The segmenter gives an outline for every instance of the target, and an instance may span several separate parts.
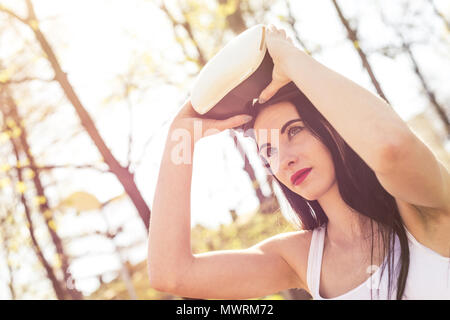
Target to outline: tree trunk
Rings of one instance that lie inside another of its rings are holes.
[[[67,78],[67,74],[63,71],[53,50],[38,26],[37,21],[31,1],[26,0],[29,16],[28,20],[35,22],[30,25],[43,51],[45,52],[55,74],[55,78],[60,85],[67,98],[73,106],[83,126],[112,173],[117,177],[136,208],[148,232],[150,217],[150,210],[147,204],[143,198],[136,185],[134,179],[134,175],[125,167],[121,166],[117,159],[114,157],[97,130],[94,122],[87,111],[82,104],[75,92],[71,84]]]
[[[442,121],[445,127],[446,131],[448,137],[450,137],[450,122],[444,107],[439,104],[434,93],[428,85],[422,73],[411,49],[411,45],[405,42],[402,36],[403,47],[407,54],[410,60],[413,65],[415,73],[419,79],[422,86],[431,104]]]
[[[42,264],[52,285],[57,298],[57,299],[62,300],[66,299],[67,293],[63,286],[62,286],[49,262],[46,259],[39,245],[35,236],[34,230],[34,226],[33,222],[31,218],[31,212],[24,194],[23,191],[20,195],[20,199],[25,211],[26,217],[28,224],[28,228],[33,245],[35,251],[39,260]],[[19,147],[12,137],[11,141],[16,159],[18,161],[20,160],[19,153]],[[17,166],[16,169],[19,183],[23,181],[22,168]]]
[[[341,22],[344,26],[347,31],[347,34],[350,41],[352,41],[354,47],[360,57],[363,66],[366,70],[379,96],[385,100],[389,105],[389,101],[385,95],[375,75],[369,62],[366,54],[361,48],[359,44],[359,40],[356,31],[352,29],[348,20],[344,16],[336,0],[331,0],[337,12]]]
[[[14,101],[6,91],[6,96],[5,98],[7,107],[7,111],[3,110],[4,114],[12,118],[17,126],[21,129],[21,133],[18,138],[21,146],[20,150],[24,152],[28,160],[30,169],[34,172],[33,181],[37,195],[41,199],[46,201],[39,201],[39,210],[46,222],[46,227],[50,234],[52,241],[54,244],[58,255],[61,260],[61,264],[62,270],[67,289],[72,298],[72,299],[79,300],[83,299],[83,295],[75,288],[69,288],[67,285],[72,282],[71,274],[69,268],[69,263],[67,255],[63,247],[62,240],[54,229],[50,227],[50,221],[53,221],[53,215],[48,202],[40,177],[40,173],[35,162],[34,156],[32,155],[28,140],[27,132],[25,127],[21,125],[22,119],[18,113],[17,106]]]
[[[7,219],[3,218],[0,222],[1,226],[0,233],[1,237],[0,241],[1,245],[1,249],[2,249],[5,255],[7,268],[8,270],[8,287],[10,292],[11,298],[11,300],[16,300],[16,294],[14,284],[14,278],[13,269],[11,265],[10,264],[10,255],[9,242],[10,232],[6,229],[11,226],[7,224],[5,220]],[[14,213],[9,210],[7,210],[7,216],[12,216],[13,214]]]

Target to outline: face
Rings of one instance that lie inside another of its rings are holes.
[[[260,155],[264,162],[269,164],[271,170],[278,180],[288,187],[291,190],[308,200],[317,200],[331,188],[336,183],[334,167],[331,155],[326,146],[307,129],[301,119],[294,105],[289,102],[281,102],[263,109],[257,116],[253,127]],[[302,175],[293,181],[293,175],[306,168],[312,168],[306,175]]]

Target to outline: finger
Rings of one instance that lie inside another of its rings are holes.
[[[274,24],[273,27],[272,31],[279,34],[283,34],[286,35],[285,30],[284,28],[275,26]]]
[[[269,24],[267,29],[268,29],[269,32],[276,32],[277,30],[274,24]]]
[[[214,127],[217,129],[221,131],[228,129],[237,127],[242,125],[248,122],[253,119],[251,115],[242,114],[240,115],[234,116],[224,120],[215,120],[214,123]]]
[[[272,80],[270,84],[263,90],[259,96],[258,102],[261,104],[267,101],[275,95],[276,93],[281,87],[282,86],[278,81]]]

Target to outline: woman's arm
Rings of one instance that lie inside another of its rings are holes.
[[[189,102],[185,106],[183,119],[174,121],[170,129],[163,155],[152,208],[148,247],[148,267],[150,283],[153,288],[177,295],[201,298],[243,298],[258,297],[285,289],[302,285],[296,273],[283,257],[286,249],[286,236],[282,235],[276,236],[249,249],[239,250],[218,251],[194,255],[191,250],[190,221],[190,204],[192,169],[192,161],[185,163],[178,163],[174,157],[180,154],[180,141],[172,141],[172,134],[183,133],[193,139],[183,146],[187,156],[186,160],[192,159],[195,144],[192,117],[196,117]],[[245,122],[240,115],[230,119],[221,121],[198,119],[205,129],[214,127],[219,131],[241,125]]]
[[[448,210],[450,206],[450,176],[448,172],[421,140],[417,138],[407,125],[385,101],[347,78],[331,70],[300,50],[291,50],[285,61],[285,69],[289,78],[296,84],[353,149],[375,172],[384,188],[392,195],[412,204],[433,208]]]
[[[326,67],[297,48],[283,29],[278,30],[275,26],[269,25],[265,38],[268,50],[274,62],[274,68],[271,83],[260,93],[260,100],[266,100],[275,94],[277,90],[290,81],[294,82],[360,157],[373,169],[383,187],[394,197],[410,204],[423,207],[429,215],[440,215],[450,217],[450,173],[434,156],[425,144],[411,131],[407,125],[385,101],[343,76]],[[405,221],[410,217],[403,217]]]
[[[342,137],[361,157],[374,171],[385,171],[391,164],[393,153],[403,142],[410,132],[406,124],[388,104],[382,99],[345,77],[323,65],[301,50],[291,50],[283,61],[287,75],[301,90],[324,117],[329,121]]]
[[[192,170],[192,162],[175,164],[174,159],[174,150],[180,146],[180,142],[172,141],[173,131],[172,127],[169,131],[162,159],[153,202],[150,223],[148,243],[148,264],[150,281],[151,285],[157,287],[174,287],[181,271],[190,263],[192,258],[190,236],[190,201]],[[187,143],[186,148],[191,147],[191,151],[185,149],[187,156],[193,158],[193,143]]]

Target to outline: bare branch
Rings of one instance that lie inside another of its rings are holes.
[[[302,47],[305,52],[309,54],[313,54],[312,50],[309,49],[304,42],[300,37],[296,28],[295,27],[296,20],[294,16],[293,15],[289,0],[285,0],[285,1],[287,8],[289,18],[288,20],[288,24],[292,27],[290,28],[294,31],[295,37],[298,42]],[[321,49],[318,49],[314,50],[314,53],[318,53],[320,50]]]
[[[23,18],[19,16],[11,10],[0,4],[0,12],[4,12],[5,13],[11,17],[12,17],[27,25],[29,25],[29,18]]]
[[[347,31],[347,35],[348,39],[352,42],[355,49],[360,57],[363,66],[366,70],[379,96],[383,99],[389,104],[390,104],[381,87],[368,60],[366,53],[362,49],[359,44],[359,39],[357,34],[357,30],[353,29],[350,25],[349,21],[344,15],[339,5],[336,0],[331,0],[338,14],[340,20],[343,25]]]
[[[198,55],[198,59],[193,59],[197,64],[200,68],[206,64],[206,59],[204,56],[203,52],[194,36],[190,25],[186,20],[183,22],[178,22],[168,10],[164,3],[162,3],[160,7],[161,10],[164,11],[169,18],[173,26],[175,33],[175,30],[177,26],[181,26],[184,28],[195,47],[197,51]],[[186,45],[181,45],[181,46],[186,57],[189,57],[189,55],[185,46]],[[183,17],[186,17],[186,12],[182,11]]]
[[[448,116],[446,112],[446,108],[438,102],[434,91],[430,88],[426,79],[416,59],[412,50],[412,44],[408,41],[405,38],[401,31],[392,24],[386,17],[382,9],[379,9],[380,13],[381,20],[387,25],[393,29],[401,41],[401,48],[407,55],[413,67],[414,72],[418,78],[427,97],[436,112],[443,123],[446,129],[447,137],[450,137],[450,121]]]
[[[49,83],[55,81],[55,79],[45,79],[34,77],[22,77],[24,78],[16,79],[11,79],[3,83],[6,85],[13,84],[20,84],[25,82],[36,81],[47,82]]]
[[[94,165],[89,164],[79,165],[75,165],[67,164],[65,165],[51,165],[36,167],[26,166],[22,166],[22,168],[28,168],[33,169],[39,171],[48,171],[58,169],[89,169],[98,171],[102,173],[109,173],[112,171],[108,170],[103,170],[99,168]]]
[[[432,6],[435,13],[441,19],[445,25],[447,29],[447,31],[450,31],[450,23],[447,19],[438,9],[435,4],[433,0],[429,0],[430,5]]]

